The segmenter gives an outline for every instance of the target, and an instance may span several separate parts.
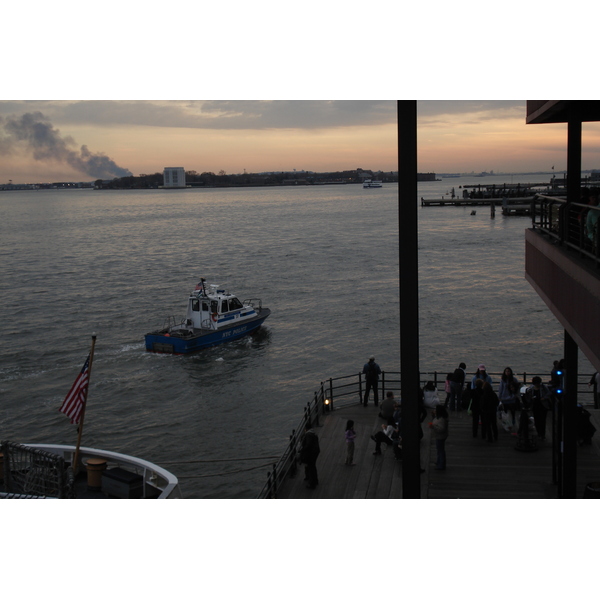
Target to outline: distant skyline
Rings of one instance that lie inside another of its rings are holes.
[[[49,181],[83,181],[159,172],[168,166],[181,166],[188,170],[232,173],[301,170],[322,172],[361,168],[388,171],[397,171],[396,101],[357,100],[193,101],[110,100],[34,101],[0,100],[0,183],[27,183]],[[525,125],[526,101],[433,100],[418,102],[418,170],[422,172],[453,173],[491,171],[507,173],[566,170],[566,124]],[[596,123],[583,123],[583,170],[600,168],[600,126]]]

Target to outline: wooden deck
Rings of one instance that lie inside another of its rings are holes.
[[[557,486],[552,483],[552,467],[551,414],[548,415],[546,441],[537,441],[538,451],[528,453],[515,450],[517,438],[500,428],[498,442],[490,443],[472,437],[470,417],[464,412],[450,415],[449,437],[446,443],[447,469],[441,472],[434,469],[436,456],[435,443],[425,420],[423,424],[424,437],[421,443],[421,466],[426,470],[422,475],[421,498],[436,499],[449,498],[478,499],[528,499],[557,497]],[[373,456],[375,443],[369,437],[379,429],[383,421],[378,415],[379,410],[371,404],[366,408],[357,404],[346,408],[340,408],[320,419],[320,427],[315,428],[320,440],[321,453],[317,462],[319,485],[313,490],[305,488],[304,467],[300,466],[294,478],[288,478],[280,487],[277,497],[299,499],[402,498],[402,461],[396,461],[391,447],[382,444],[382,456]],[[598,431],[594,436],[592,445],[578,446],[577,495],[582,498],[587,483],[600,480],[600,411],[587,407],[592,414],[592,421]],[[357,466],[345,466],[346,446],[344,436],[347,419],[354,419],[357,434],[354,460]]]

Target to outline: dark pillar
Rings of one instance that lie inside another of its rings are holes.
[[[579,101],[569,102],[568,113],[568,129],[567,152],[567,202],[580,202],[581,174],[582,127]]]
[[[565,329],[564,334],[564,398],[562,402],[562,423],[563,427],[562,440],[562,453],[561,458],[562,466],[560,470],[561,478],[559,485],[559,498],[576,498],[577,440],[576,436],[578,361],[578,348],[576,343]]]
[[[399,198],[398,202],[399,222],[399,259],[401,390],[402,407],[401,434],[403,442],[402,488],[404,498],[420,498],[420,455],[418,391],[420,381],[419,368],[419,331],[418,286],[417,157],[417,101],[397,101],[398,123],[398,158],[399,162],[398,177]]]

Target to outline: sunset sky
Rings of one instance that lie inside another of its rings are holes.
[[[235,173],[290,170],[331,171],[358,168],[397,171],[396,103],[392,101],[361,100],[191,101],[93,101],[32,101],[0,100],[0,182],[85,181],[122,175],[161,172],[165,166],[181,166],[188,170]],[[438,101],[418,101],[419,172],[512,172],[566,170],[566,125],[525,125],[525,101]],[[600,168],[600,127],[596,124],[583,124],[583,169]]]

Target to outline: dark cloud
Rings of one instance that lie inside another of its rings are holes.
[[[378,101],[374,100],[282,100],[266,101],[254,100],[216,101],[172,100],[168,101],[134,100],[81,100],[77,101],[34,101],[19,103],[15,101],[0,102],[0,112],[6,115],[8,110],[15,112],[18,107],[29,109],[21,112],[42,112],[53,122],[63,126],[76,125],[90,125],[124,127],[138,127],[183,128],[219,130],[259,130],[288,129],[317,130],[351,127],[371,127],[396,123],[396,102],[389,100]],[[418,101],[418,116],[423,126],[444,125],[460,121],[464,123],[525,115],[525,101],[434,100],[430,101]]]
[[[143,126],[208,129],[241,130],[296,129],[324,129],[354,126],[372,126],[394,123],[396,118],[396,106],[394,101],[307,101],[303,100],[245,101],[90,101],[66,101],[30,102],[30,109],[41,111],[51,119],[53,123],[112,126]],[[6,114],[6,109],[0,101],[0,110]],[[10,107],[14,113],[15,103],[10,102]]]
[[[59,130],[53,127],[50,121],[40,112],[28,112],[19,117],[15,116],[0,118],[0,154],[12,154],[24,151],[38,161],[55,161],[67,164],[75,169],[92,177],[105,179],[132,175],[129,170],[120,167],[107,156],[101,153],[92,153],[84,144],[78,151],[71,148],[78,146],[71,136],[61,136]]]

